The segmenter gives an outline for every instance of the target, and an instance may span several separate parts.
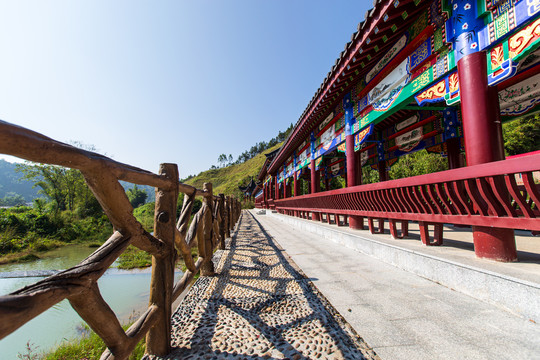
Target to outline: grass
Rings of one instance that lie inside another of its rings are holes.
[[[32,239],[32,241],[28,244],[29,240],[25,239],[11,238],[9,234],[6,234],[6,239],[0,239],[0,240],[18,243],[24,243],[24,245],[19,246],[14,250],[10,252],[2,254],[0,252],[0,265],[12,263],[27,262],[36,260],[40,258],[39,254],[67,244],[53,239],[43,238]],[[0,234],[0,238],[3,238],[4,234]]]
[[[132,245],[130,245],[121,255],[118,259],[118,268],[123,269],[144,268],[152,265],[152,256],[144,251],[139,249]]]
[[[203,184],[210,181],[213,185],[213,192],[215,195],[222,193],[229,195],[241,195],[238,186],[247,184],[251,178],[251,177],[256,178],[265,161],[266,158],[264,154],[273,151],[281,146],[282,142],[275,146],[264,151],[244,163],[228,166],[223,168],[207,170],[185,181],[186,184],[202,189]]]
[[[84,324],[83,333],[87,334],[79,338],[69,340],[60,345],[59,347],[47,353],[43,354],[40,358],[46,360],[78,360],[82,359],[89,360],[99,359],[106,348],[104,343],[97,334],[90,330],[88,326]],[[137,345],[129,358],[131,360],[140,359],[144,356],[145,348],[144,338]],[[132,323],[123,326],[124,330],[127,330]],[[25,357],[24,359],[28,358],[32,357]]]

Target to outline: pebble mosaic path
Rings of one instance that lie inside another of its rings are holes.
[[[173,315],[172,353],[166,359],[380,359],[334,309],[265,231],[250,213],[244,211],[226,251],[217,252],[214,258],[216,266],[216,276],[201,278],[196,281]]]

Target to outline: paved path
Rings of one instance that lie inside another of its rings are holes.
[[[173,316],[173,338],[172,343],[175,349],[168,359],[364,359],[379,359],[367,345],[320,294],[308,279],[289,261],[288,257],[249,212],[243,212],[237,232],[232,239],[227,251],[219,252],[215,258],[217,276],[201,278],[196,282]]]
[[[540,326],[491,305],[462,294],[353,250],[341,246],[314,234],[301,231],[280,221],[278,217],[267,215],[254,215],[271,237],[275,239],[322,293],[382,359],[540,359]]]

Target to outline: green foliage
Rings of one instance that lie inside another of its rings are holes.
[[[362,167],[362,184],[368,184],[375,183],[379,182],[379,175],[378,171],[371,168],[371,166],[366,166]]]
[[[151,232],[153,231],[154,223],[155,203],[151,202],[138,207],[134,209],[133,213],[135,217],[142,225],[145,230]]]
[[[534,114],[534,115],[523,117],[503,124],[503,130],[504,146],[506,155],[516,155],[538,150],[540,149],[540,114]]]
[[[391,179],[396,179],[420,175],[436,172],[447,170],[448,166],[447,159],[438,154],[429,153],[425,150],[421,150],[416,152],[400,157],[397,163],[392,166],[389,174]]]
[[[17,164],[8,162],[4,160],[0,159],[0,199],[5,197],[9,193],[13,193],[21,195],[28,203],[38,196],[38,191],[32,187],[33,183],[22,179],[20,173],[16,172],[16,168]],[[0,205],[3,206],[10,206],[8,205]]]
[[[52,165],[33,165],[28,163],[17,165],[17,171],[22,173],[24,179],[34,182],[34,186],[41,189],[39,192],[47,197],[51,210],[56,212],[68,210],[76,212],[79,217],[90,216],[100,216],[102,213],[102,209],[87,185],[82,174],[79,170],[66,168]]]
[[[235,196],[238,199],[242,200],[242,195],[238,187],[239,185],[248,183],[252,177],[256,179],[263,164],[266,158],[264,154],[262,152],[251,159],[244,162],[218,169],[213,169],[205,171],[194,177],[189,178],[184,182],[187,184],[202,189],[204,182],[211,182],[213,185],[213,192],[215,195],[222,193]],[[264,152],[266,153],[273,151],[283,145],[280,143],[271,148]]]
[[[1,200],[0,198],[0,206],[16,206],[25,205],[26,202],[23,196],[12,192],[8,192]]]
[[[96,360],[100,359],[101,355],[106,348],[106,346],[96,333],[90,330],[88,326],[84,324],[84,332],[87,333],[83,337],[66,341],[56,349],[44,354],[41,358],[45,360],[78,360],[82,359],[89,360]],[[144,356],[145,348],[144,338],[137,345],[128,359],[132,360],[140,359]],[[123,326],[124,330],[127,330],[131,324]]]
[[[144,189],[140,189],[136,184],[134,186],[126,191],[126,193],[131,204],[133,208],[136,208],[142,205],[146,202],[147,197],[147,193]]]
[[[152,265],[152,256],[144,251],[137,248],[132,245],[130,245],[121,255],[118,259],[118,268],[123,269],[144,268]]]
[[[102,243],[112,234],[112,227],[105,215],[98,218],[91,217],[79,218],[75,213],[67,211],[56,213],[42,213],[38,209],[22,206],[8,209],[0,209],[0,263],[27,260],[25,256],[45,251],[74,242],[96,241]]]
[[[346,182],[344,178],[340,176],[337,176],[329,180],[329,190],[341,189],[342,188],[346,187]]]

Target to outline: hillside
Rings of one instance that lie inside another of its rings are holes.
[[[13,193],[18,194],[24,197],[25,201],[30,202],[35,198],[39,197],[37,188],[33,188],[33,182],[22,179],[21,180],[22,174],[15,171],[16,165],[15,163],[11,163],[4,160],[0,159],[0,199]]]
[[[284,143],[280,143],[257,155],[253,158],[243,163],[226,167],[204,171],[198,175],[185,181],[186,184],[202,189],[204,182],[211,182],[213,185],[213,193],[216,194],[223,193],[227,195],[240,195],[238,186],[247,184],[252,176],[256,182],[256,178],[266,158],[264,154],[269,153],[279,148]]]

